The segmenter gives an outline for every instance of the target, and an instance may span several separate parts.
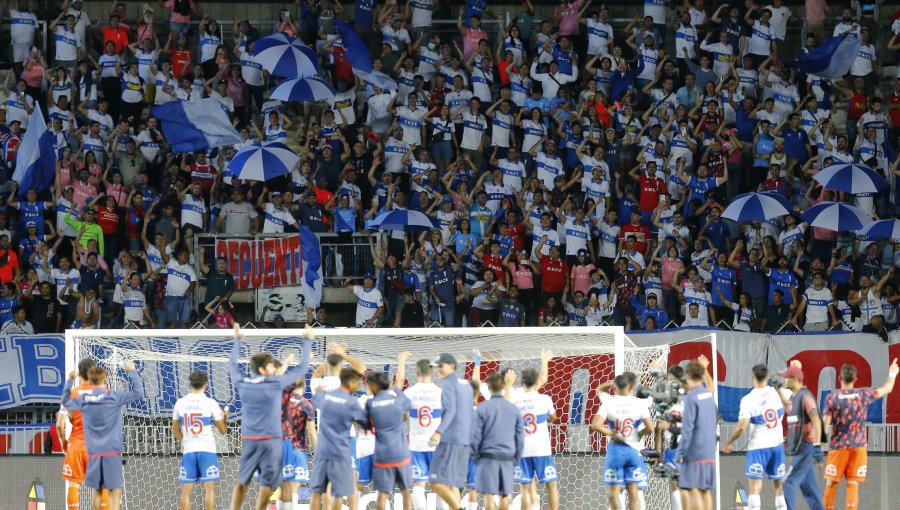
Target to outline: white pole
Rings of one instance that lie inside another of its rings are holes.
[[[616,376],[623,373],[625,370],[625,340],[624,327],[618,327],[614,337],[614,349],[615,353],[614,358],[614,372]]]
[[[718,396],[718,366],[717,359],[718,355],[717,340],[717,333],[711,333],[711,357],[710,362],[712,366],[712,374],[714,389],[714,400],[717,410],[719,405]],[[715,455],[715,506],[716,510],[721,510],[721,476],[720,451],[717,444]]]

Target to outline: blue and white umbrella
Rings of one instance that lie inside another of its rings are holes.
[[[285,101],[307,102],[326,101],[331,101],[335,98],[336,91],[331,84],[318,78],[297,78],[284,81],[274,88],[270,94],[270,99],[277,99]]]
[[[784,196],[774,193],[752,192],[737,196],[728,206],[722,214],[723,217],[737,222],[741,222],[758,220],[762,221],[791,214],[791,205]]]
[[[839,232],[856,232],[872,222],[871,218],[860,208],[846,203],[824,201],[810,208],[801,214],[801,218],[813,227],[818,227]]]
[[[426,231],[441,228],[440,222],[436,219],[429,216],[419,211],[413,210],[401,209],[383,213],[376,217],[370,225],[370,229],[385,230]]]
[[[254,60],[262,66],[273,75],[288,78],[304,77],[317,75],[317,66],[318,58],[315,51],[306,46],[301,40],[290,37],[282,33],[278,33],[256,40],[254,44]]]
[[[839,163],[826,166],[812,178],[821,183],[824,188],[842,191],[853,194],[874,193],[885,187],[886,183],[882,177],[866,165],[851,163]]]
[[[874,240],[883,239],[900,240],[900,220],[894,219],[887,219],[872,222],[861,229],[857,234],[859,236],[865,240]]]
[[[271,142],[269,143],[258,143],[242,147],[228,163],[226,168],[230,170],[234,176],[243,180],[249,180],[265,182],[280,176],[290,174],[294,167],[300,159],[291,149],[281,142]]]

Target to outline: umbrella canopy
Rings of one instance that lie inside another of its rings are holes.
[[[381,230],[425,231],[435,229],[439,229],[441,226],[438,220],[427,215],[419,211],[402,209],[403,210],[396,210],[380,214],[371,224],[370,228]]]
[[[330,84],[318,78],[298,78],[294,79],[285,80],[273,89],[270,95],[270,99],[277,99],[285,101],[310,102],[314,102],[322,100],[327,101],[331,101],[335,98],[336,91]]]
[[[872,222],[861,229],[857,234],[866,240],[887,239],[900,240],[900,220],[894,219],[887,219]]]
[[[871,219],[864,211],[857,207],[846,203],[822,201],[801,214],[801,218],[811,226],[818,227],[840,232],[854,232],[871,223]]]
[[[752,192],[737,196],[728,206],[722,214],[723,217],[738,222],[761,220],[767,220],[791,214],[791,205],[784,196],[774,193]]]
[[[232,160],[228,162],[227,167],[235,176],[243,180],[268,181],[277,177],[289,174],[300,159],[291,149],[284,144],[279,142],[253,144],[243,147],[236,153]]]
[[[318,58],[315,51],[304,45],[302,41],[288,36],[282,33],[278,33],[256,40],[254,44],[254,60],[275,76],[290,78],[313,76],[317,75],[317,64]]]
[[[817,173],[813,178],[827,188],[842,191],[853,194],[868,193],[876,193],[886,185],[885,180],[868,166],[854,163],[839,163],[827,166]]]

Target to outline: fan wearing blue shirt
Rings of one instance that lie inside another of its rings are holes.
[[[719,253],[729,253],[731,246],[731,233],[729,227],[720,217],[721,211],[720,206],[714,206],[710,209],[706,223],[698,239],[708,239],[713,246],[717,249]]]
[[[773,305],[773,294],[776,289],[782,290],[784,296],[784,303],[790,305],[797,302],[797,294],[798,282],[796,276],[793,271],[789,268],[788,259],[783,256],[779,256],[777,263],[777,269],[768,269],[766,274],[769,278],[769,290],[768,301],[769,305]]]
[[[408,417],[408,412],[412,404],[401,388],[405,379],[405,366],[410,356],[410,352],[401,352],[397,363],[399,368],[392,388],[389,376],[383,372],[371,373],[367,375],[366,385],[374,396],[366,401],[366,412],[368,420],[377,432],[375,445],[373,482],[378,493],[376,504],[376,510],[384,510],[388,499],[396,488],[401,492],[404,504],[404,510],[412,510],[412,471],[411,456],[404,424]]]
[[[351,453],[351,438],[348,432],[355,423],[366,429],[370,428],[365,412],[354,395],[361,383],[361,374],[352,368],[346,367],[340,371],[340,387],[330,391],[320,391],[313,396],[312,401],[319,413],[319,435],[315,455],[315,465],[310,477],[310,489],[313,493],[310,503],[310,508],[321,508],[321,501],[329,483],[331,484],[332,508],[339,509],[342,505],[342,498],[354,495],[356,491]]]
[[[728,255],[722,251],[717,254],[715,265],[710,264],[709,259],[700,266],[711,274],[711,287],[710,291],[712,299],[712,304],[715,308],[716,316],[718,320],[723,320],[729,323],[731,318],[732,312],[731,307],[726,305],[725,301],[731,302],[735,301],[734,296],[735,287],[737,283],[737,278],[735,270],[728,266]]]

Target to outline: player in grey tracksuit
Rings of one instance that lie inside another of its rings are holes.
[[[504,379],[500,374],[493,374],[486,379],[492,398],[478,406],[472,433],[471,455],[476,459],[476,491],[486,495],[486,510],[494,510],[494,495],[501,495],[500,510],[507,510],[509,503],[509,495],[513,492],[515,467],[521,459],[524,447],[524,423],[518,408],[503,397]]]
[[[684,408],[681,439],[679,443],[677,457],[682,465],[679,477],[679,487],[684,491],[690,491],[687,499],[690,503],[686,508],[701,510],[712,510],[712,492],[715,487],[715,457],[718,446],[717,427],[718,420],[717,410],[713,393],[703,385],[706,370],[699,362],[691,362],[684,371],[691,389],[684,398]]]
[[[85,441],[88,455],[88,461],[84,485],[92,489],[93,502],[99,502],[102,490],[108,489],[110,497],[109,510],[119,510],[121,501],[121,489],[123,485],[123,469],[121,456],[123,449],[123,407],[143,397],[144,386],[133,362],[127,362],[124,367],[130,389],[123,391],[113,391],[107,388],[106,372],[98,366],[92,367],[88,373],[90,382],[96,386],[79,394],[77,398],[70,397],[77,373],[72,371],[63,391],[62,402],[64,409],[82,411]]]
[[[436,446],[431,465],[430,479],[433,491],[447,503],[451,509],[461,509],[459,489],[465,486],[468,470],[468,464],[471,452],[470,445],[473,420],[473,391],[468,381],[460,377],[456,371],[458,366],[456,359],[450,354],[444,353],[432,364],[444,379],[441,388],[442,421],[430,442]]]

